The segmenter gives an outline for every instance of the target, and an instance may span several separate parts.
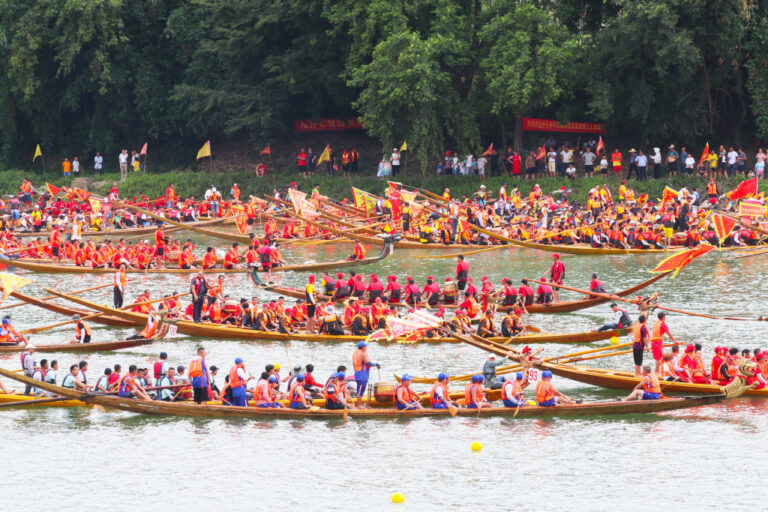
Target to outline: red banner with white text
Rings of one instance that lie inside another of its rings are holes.
[[[306,120],[294,120],[294,128],[295,132],[308,132],[331,131],[354,130],[359,130],[364,128],[357,118],[351,118],[346,120],[335,118],[327,118],[314,121],[310,119]]]
[[[570,132],[573,133],[606,133],[604,125],[599,123],[570,122],[565,125],[559,124],[557,120],[542,119],[536,118],[523,118],[522,123],[522,129],[528,131]]]

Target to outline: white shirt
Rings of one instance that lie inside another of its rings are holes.
[[[660,152],[656,151],[651,157],[652,162],[655,164],[660,164],[662,158]]]
[[[398,152],[393,152],[391,156],[391,161],[392,165],[400,165],[400,153]]]
[[[562,159],[563,163],[569,163],[572,161],[573,155],[573,151],[571,150],[564,150],[560,152]]]
[[[695,164],[695,159],[690,155],[686,158],[685,163],[686,168],[693,168]]]
[[[585,165],[593,165],[596,159],[596,154],[589,150],[583,154],[582,157],[583,160]]]
[[[72,162],[72,172],[77,173],[79,173],[80,169],[80,164],[79,160],[76,160]]]
[[[206,200],[210,200],[211,197],[213,193],[212,189],[208,188],[210,189],[207,189],[204,196]]]
[[[639,155],[636,157],[635,164],[639,167],[646,167],[647,165],[647,157],[644,155]]]
[[[738,157],[738,153],[735,151],[731,151],[727,153],[727,161],[729,165],[731,164],[735,164]]]
[[[551,151],[547,153],[549,163],[550,162],[555,162],[557,154],[553,151]]]
[[[128,156],[127,153],[120,153],[119,158],[119,163],[122,164],[127,164],[128,160]]]
[[[103,161],[103,157],[99,155],[94,157],[94,168],[99,169],[103,168],[102,167]]]

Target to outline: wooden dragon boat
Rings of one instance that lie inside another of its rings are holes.
[[[604,369],[593,367],[579,366],[551,363],[544,363],[539,367],[552,371],[553,374],[579,382],[609,389],[631,390],[640,382],[641,378],[635,376],[633,372],[617,370]],[[721,386],[714,384],[698,384],[681,382],[661,381],[661,386],[664,393],[700,394],[704,395],[720,392]],[[768,388],[764,389],[751,389],[746,391],[744,395],[768,397]]]
[[[32,407],[36,408],[45,407],[81,407],[87,405],[83,402],[78,400],[72,399],[61,401],[38,403],[27,405],[25,404],[28,402],[36,401],[46,397],[38,397],[33,395],[13,394],[4,394],[0,393],[0,404],[8,404],[13,403],[26,408]]]
[[[529,313],[562,313],[571,312],[596,306],[610,301],[610,299],[602,297],[595,297],[595,298],[564,301],[558,303],[548,304],[534,304],[524,307]],[[258,287],[274,293],[294,298],[302,299],[306,296],[303,291],[285,287],[270,285],[262,285],[255,279],[251,276],[254,283]],[[631,296],[654,283],[669,274],[669,272],[664,273],[660,273],[649,279],[632,287],[616,293],[614,295],[621,297]],[[442,303],[437,306],[455,310],[458,306],[455,304],[442,304]],[[404,303],[397,303],[392,305],[407,307],[412,307]],[[498,309],[506,308],[497,304]],[[369,304],[369,301],[363,301],[364,304]],[[327,295],[322,297],[329,298]]]
[[[49,344],[35,344],[35,350],[38,352],[78,352],[76,353],[107,351],[114,351],[126,348],[131,348],[150,344],[165,337],[169,329],[169,324],[162,323],[152,338],[144,339],[125,340],[83,343]],[[0,354],[7,353],[21,352],[26,349],[25,345],[20,343],[15,345],[5,344],[0,344]]]
[[[30,378],[1,368],[0,375],[26,384],[30,384],[63,397],[79,400],[89,405],[98,405],[123,411],[154,415],[165,415],[185,417],[262,419],[269,418],[313,418],[320,419],[377,418],[385,419],[423,417],[451,417],[451,411],[444,409],[425,409],[406,411],[398,411],[391,407],[362,409],[330,410],[317,407],[306,409],[243,407],[218,405],[204,405],[123,398],[115,396],[82,392],[46,383],[41,383]],[[725,400],[725,394],[627,402],[607,401],[549,407],[527,406],[518,408],[458,409],[454,411],[458,416],[473,417],[504,416],[516,418],[651,413],[716,404]]]
[[[86,266],[77,266],[70,264],[47,263],[35,262],[24,259],[6,259],[0,253],[0,259],[5,265],[35,272],[46,273],[89,274],[114,274],[115,268],[93,268]],[[392,243],[385,243],[378,255],[359,260],[340,260],[325,262],[294,264],[288,264],[274,267],[272,271],[317,271],[366,265],[381,261],[392,253]],[[249,268],[237,268],[233,269],[215,268],[204,269],[200,268],[194,269],[168,268],[139,269],[129,268],[125,273],[158,274],[195,274],[201,271],[208,274],[228,274],[247,273],[253,271]]]
[[[242,339],[288,341],[294,340],[307,341],[336,342],[356,342],[365,340],[367,336],[312,334],[304,332],[284,333],[268,331],[258,331],[246,328],[227,325],[208,323],[197,323],[182,319],[175,322],[179,333],[216,339]],[[537,333],[511,338],[489,338],[489,340],[503,346],[510,344],[563,343],[584,343],[621,335],[627,330],[617,330],[598,333],[589,332],[583,333],[548,334],[542,333]],[[53,290],[45,289],[50,293],[80,305],[130,321],[137,326],[145,325],[147,321],[147,315],[125,310],[119,310],[84,299]],[[455,336],[436,338],[423,338],[419,343],[431,343],[458,342],[463,341]],[[372,341],[386,342],[386,339]]]
[[[66,306],[47,301],[41,300],[37,298],[23,294],[18,291],[13,291],[11,296],[29,304],[34,305],[52,312],[66,316],[71,317],[76,314],[83,316],[90,314],[91,311]],[[96,323],[118,327],[135,327],[135,322],[111,315],[103,315],[90,319],[89,321]]]

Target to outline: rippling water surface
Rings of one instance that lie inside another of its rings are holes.
[[[396,510],[465,510],[479,507],[502,510],[637,510],[660,509],[701,510],[763,507],[768,400],[744,398],[721,405],[654,415],[556,419],[466,418],[347,421],[231,421],[152,417],[93,408],[7,409],[0,411],[4,489],[0,502],[2,510],[92,510],[105,507],[115,510],[210,510],[228,505],[242,510],[275,509],[331,510],[372,507]],[[270,363],[314,364],[319,381],[341,364],[351,365],[352,345],[339,343],[222,341],[181,337],[130,350],[82,356],[90,363],[90,381],[113,363],[149,365],[160,351],[168,351],[170,363],[188,365],[198,344],[206,347],[210,363],[228,369],[235,357],[243,357],[253,373]],[[691,264],[676,280],[664,279],[655,286],[666,306],[715,315],[768,316],[763,290],[768,272],[765,255],[731,262],[732,253],[710,254]],[[387,344],[368,347],[373,360],[381,364],[383,381],[403,371],[417,375],[462,374],[481,369],[485,353],[463,344],[417,345]],[[718,321],[671,314],[668,323],[678,340],[704,343],[707,362],[714,344],[767,349],[766,323]],[[620,290],[647,279],[658,257],[642,256],[564,257],[567,285],[585,288],[592,272],[598,272],[610,291]],[[550,254],[508,249],[468,257],[475,281],[485,274],[494,281],[541,276],[551,261]],[[402,251],[382,262],[360,269],[366,273],[412,275],[422,282],[428,274],[443,277],[454,272],[455,260],[415,259],[426,251]],[[547,332],[578,332],[596,328],[611,314],[606,305],[566,315],[534,315],[530,322]],[[43,296],[42,286],[70,290],[110,282],[111,276],[61,276],[40,274],[24,292]],[[130,300],[147,288],[154,297],[188,288],[187,277],[135,275],[128,288]],[[63,317],[29,306],[12,309],[15,324],[20,329],[62,321]],[[328,261],[346,256],[351,247],[326,245],[286,254],[291,261]],[[609,399],[623,394],[555,378],[556,385],[568,394],[586,399]],[[245,275],[226,277],[225,292],[237,297],[272,297],[253,288]],[[120,339],[131,330],[95,326],[94,341]],[[35,344],[56,343],[71,335],[67,326],[34,337]],[[595,366],[630,369],[630,355],[595,360]],[[65,368],[80,359],[74,354],[46,354],[37,356],[59,359],[61,380]],[[545,356],[583,350],[585,346],[546,345]],[[284,285],[302,287],[307,275],[290,273],[281,278]],[[110,303],[110,288],[84,294],[86,298]],[[19,355],[0,356],[2,368],[19,369]],[[405,494],[403,506],[389,503],[395,491]],[[473,440],[484,444],[480,453],[469,450]]]

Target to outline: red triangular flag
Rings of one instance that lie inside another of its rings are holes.
[[[46,182],[46,187],[47,185],[48,190],[52,197],[55,197],[62,189],[51,184]]]
[[[712,220],[715,231],[721,243],[722,244],[730,233],[735,225],[736,221],[730,217],[726,217],[720,214],[712,214]]]
[[[736,189],[730,193],[730,199],[734,201],[740,199],[749,195],[756,195],[758,188],[758,178],[756,177],[750,180],[742,181]]]
[[[145,157],[147,154],[148,144],[149,143],[145,142],[141,150],[140,155],[144,155]]]
[[[260,152],[260,156],[265,155],[271,155],[271,149],[269,144]]]
[[[489,156],[492,154],[493,148],[493,143],[491,143],[487,150],[483,153],[482,154],[481,156]]]
[[[546,154],[546,150],[545,145],[542,145],[540,148],[538,153],[536,157],[536,160],[539,160],[545,158]]]
[[[596,149],[596,154],[600,155],[601,150],[602,152],[605,148],[604,144],[602,140],[602,138],[600,135],[599,140]]]
[[[709,147],[708,142],[707,142],[703,151],[700,159],[698,163],[700,165],[706,160],[708,159],[709,155]]]
[[[697,247],[679,252],[665,259],[654,269],[650,272],[667,272],[674,271],[672,278],[676,277],[680,270],[686,266],[697,257],[715,248],[707,243],[702,243]]]

